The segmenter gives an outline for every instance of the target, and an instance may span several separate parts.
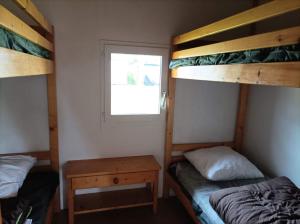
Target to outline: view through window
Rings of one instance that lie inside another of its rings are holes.
[[[127,115],[160,114],[160,99],[161,85],[162,63],[162,56],[156,55],[128,54],[120,53],[110,53],[111,71],[111,111],[111,115]]]

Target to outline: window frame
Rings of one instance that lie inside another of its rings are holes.
[[[169,47],[162,45],[155,45],[151,44],[149,45],[145,44],[122,42],[108,42],[106,41],[102,43],[103,60],[104,84],[104,103],[102,112],[102,116],[105,122],[107,121],[114,122],[130,122],[153,121],[161,119],[165,114],[165,109],[160,108],[160,114],[141,114],[119,115],[111,115],[111,53],[131,54],[148,55],[155,55],[162,56],[161,72],[160,95],[160,101],[163,94],[167,89],[168,63],[169,61]]]

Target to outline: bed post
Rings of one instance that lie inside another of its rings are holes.
[[[0,224],[2,224],[2,215],[1,206],[1,202],[0,204]]]
[[[239,87],[240,87],[239,94],[239,98],[237,116],[235,133],[234,146],[237,151],[241,151],[243,144],[244,131],[245,127],[247,109],[249,90],[250,86],[246,84],[240,84]],[[250,35],[254,35],[256,32],[256,24],[254,23],[250,25]],[[258,0],[253,0],[252,5],[252,7],[257,7],[258,5]]]
[[[239,97],[238,107],[235,132],[234,146],[237,151],[240,151],[242,147],[243,142],[243,138],[245,125],[247,109],[247,105],[249,92],[249,85],[247,84],[240,84]]]
[[[50,157],[51,165],[52,169],[58,172],[59,172],[59,160],[58,141],[57,108],[56,84],[56,73],[55,67],[56,69],[55,60],[55,53],[54,32],[54,28],[52,25],[52,35],[49,37],[53,43],[54,49],[53,53],[51,57],[54,63],[54,72],[51,74],[47,75],[47,82],[48,104],[48,109],[49,135]],[[54,209],[57,213],[60,209],[59,191],[59,189],[56,193],[54,201]]]
[[[169,70],[168,79],[168,87],[167,104],[166,125],[166,136],[165,143],[164,164],[164,180],[163,191],[163,195],[165,198],[169,196],[169,192],[170,188],[167,181],[167,174],[169,166],[171,162],[172,155],[173,137],[173,125],[174,119],[175,93],[176,79],[172,78],[171,71],[172,70]]]
[[[51,57],[54,63],[54,71],[53,73],[48,75],[47,77],[47,81],[48,101],[48,108],[49,130],[49,136],[50,154],[51,166],[53,170],[59,171],[59,163],[58,142],[58,137],[57,116],[57,105],[56,88],[56,84],[55,63],[55,48]],[[53,36],[51,37],[51,41],[52,41],[54,46],[55,46],[54,41],[54,27],[52,28],[53,32]]]

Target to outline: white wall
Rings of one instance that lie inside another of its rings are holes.
[[[100,39],[163,44],[169,44],[171,36],[208,23],[240,11],[249,7],[249,1],[231,0],[150,0],[101,0],[97,1],[89,0],[35,0],[37,4],[54,25],[56,30],[57,74],[58,108],[60,160],[62,166],[67,160],[114,156],[139,155],[144,154],[154,154],[161,164],[163,160],[164,132],[155,132],[152,125],[142,125],[108,126],[101,123],[102,99],[102,86],[103,74],[101,74],[99,44]],[[177,81],[175,137],[175,142],[229,140],[233,137],[234,119],[236,111],[237,89],[235,85],[203,82]],[[1,136],[0,153],[11,149],[21,151],[36,148],[48,148],[47,127],[46,99],[45,92],[46,86],[44,78],[31,78],[27,79],[13,79],[1,80],[0,111],[1,120],[0,131]]]
[[[252,87],[250,96],[248,116],[245,140],[245,152],[249,158],[256,162],[261,167],[270,175],[278,176],[283,175],[287,176],[293,180],[300,187],[300,179],[299,175],[300,165],[299,161],[300,155],[300,91],[299,89],[275,87]]]
[[[300,187],[300,177],[298,173],[300,169],[300,89],[273,87],[253,86],[251,89],[249,104],[249,109],[247,119],[245,141],[244,147],[246,155],[253,161],[257,163],[261,167],[270,175],[278,176],[283,175],[287,176],[293,180]],[[258,32],[275,30],[290,26],[300,25],[300,17],[299,10],[292,13],[275,18],[258,24],[257,29]]]

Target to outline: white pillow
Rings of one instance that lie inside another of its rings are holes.
[[[264,176],[261,171],[256,168],[254,164],[253,164],[243,156],[237,152],[230,148],[225,146],[220,146],[204,149],[200,149],[184,153],[184,155],[187,159],[206,179],[216,181],[226,180],[241,179],[260,178]]]
[[[16,196],[20,187],[21,187],[28,173],[33,166],[36,162],[36,158],[34,158],[30,156],[17,155],[15,156],[4,156],[0,157],[0,198],[7,198]]]

